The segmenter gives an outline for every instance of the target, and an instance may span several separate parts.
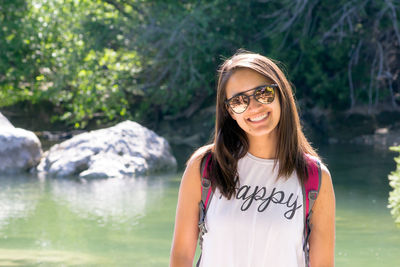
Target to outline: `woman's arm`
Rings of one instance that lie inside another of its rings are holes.
[[[171,267],[192,266],[195,253],[199,230],[198,231],[199,208],[198,204],[201,199],[201,188],[200,165],[203,152],[202,154],[199,149],[190,159],[183,175],[179,191],[178,201],[176,213],[174,234],[171,251],[170,262]]]
[[[334,266],[334,257],[335,235],[335,197],[331,177],[328,169],[324,166],[321,167],[322,175],[320,191],[313,207],[313,212],[311,220],[312,228],[310,239],[310,267],[327,267]]]

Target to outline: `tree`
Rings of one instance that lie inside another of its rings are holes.
[[[129,107],[127,94],[132,95],[141,95],[136,86],[135,73],[139,71],[140,65],[136,51],[125,49],[125,42],[130,41],[123,37],[124,26],[126,21],[120,18],[114,7],[106,3],[86,0],[78,1],[69,0],[33,1],[4,2],[2,6],[2,17],[3,33],[0,37],[3,46],[0,66],[5,74],[1,79],[0,106],[10,105],[26,100],[33,102],[49,101],[57,112],[53,118],[71,123],[77,127],[84,127],[88,121],[95,119],[102,123],[122,117],[127,117],[131,114],[127,111]]]
[[[391,0],[380,2],[366,0],[338,1],[301,0],[267,1],[157,1],[152,5],[141,1],[141,8],[148,17],[141,26],[138,50],[143,64],[141,85],[146,93],[154,98],[152,111],[173,118],[190,115],[202,101],[214,93],[215,70],[221,61],[220,56],[230,56],[239,48],[246,48],[281,60],[286,64],[290,77],[297,89],[297,96],[311,107],[315,105],[335,110],[351,109],[358,105],[368,105],[370,113],[381,103],[388,104],[393,108],[399,108],[396,101],[400,101],[400,90],[398,80],[399,65],[398,26],[397,12],[399,3]]]
[[[35,103],[46,101],[53,105],[54,118],[79,127],[85,127],[90,120],[102,123],[130,118],[156,126],[160,120],[190,119],[198,110],[209,105],[215,97],[215,86],[216,70],[224,57],[229,57],[240,48],[251,50],[284,62],[290,78],[296,88],[296,96],[308,107],[318,106],[333,110],[353,109],[358,105],[368,105],[368,111],[373,112],[382,104],[397,110],[400,99],[400,63],[399,0],[374,1],[368,0],[256,0],[252,1],[210,0],[78,0],[24,0],[10,1],[0,0],[0,106],[8,106],[23,101]]]

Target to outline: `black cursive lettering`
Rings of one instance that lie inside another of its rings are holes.
[[[286,196],[284,191],[279,191],[275,186],[269,194],[267,194],[267,188],[263,187],[255,186],[253,191],[250,185],[243,185],[237,190],[236,199],[238,200],[242,200],[241,211],[247,211],[254,201],[259,203],[257,210],[259,212],[263,212],[268,208],[271,203],[285,205],[289,208],[284,214],[285,218],[290,220],[294,217],[295,213],[302,205],[298,203],[298,196],[293,200],[294,196],[292,192],[285,202],[285,196]]]

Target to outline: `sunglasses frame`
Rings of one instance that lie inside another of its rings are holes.
[[[263,103],[259,101],[256,99],[256,95],[257,89],[259,89],[265,87],[272,87],[274,91],[274,100],[275,98],[275,92],[276,94],[275,88],[279,86],[276,84],[270,84],[268,85],[264,85],[258,86],[254,88],[250,89],[240,93],[236,94],[230,98],[224,101],[225,103],[234,113],[239,114],[240,114],[246,111],[250,103],[250,97],[253,97],[254,100],[262,104],[269,104],[273,102],[272,100],[270,103]],[[239,112],[234,111],[232,107],[230,106],[229,102],[234,98],[241,95],[248,98],[248,102],[247,107],[243,111],[238,113]],[[253,90],[255,91],[253,93],[249,95],[245,94],[246,93]]]

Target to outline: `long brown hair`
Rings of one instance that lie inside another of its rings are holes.
[[[270,59],[262,55],[243,51],[240,51],[233,56],[225,61],[221,66],[219,70],[218,77],[215,130],[212,151],[212,167],[209,173],[214,186],[218,187],[222,194],[229,199],[235,194],[236,188],[239,184],[239,179],[237,171],[237,164],[239,159],[245,156],[249,148],[249,142],[246,134],[239,126],[235,120],[231,118],[225,103],[226,97],[226,85],[229,79],[236,70],[245,68],[253,70],[277,84],[278,86],[277,94],[280,100],[281,108],[281,113],[280,120],[277,126],[278,141],[276,150],[275,167],[278,160],[279,162],[278,178],[288,178],[295,170],[301,183],[305,182],[307,178],[307,169],[306,154],[319,158],[317,154],[307,140],[302,131],[299,117],[295,103],[291,86],[284,74],[276,64]]]

